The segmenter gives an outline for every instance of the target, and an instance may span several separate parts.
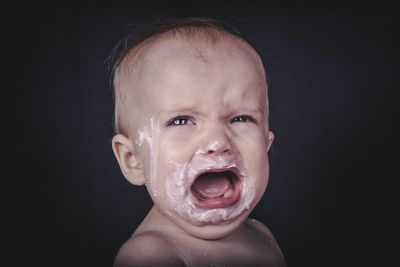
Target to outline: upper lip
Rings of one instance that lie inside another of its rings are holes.
[[[231,171],[232,172],[236,175],[236,178],[240,180],[241,176],[238,167],[234,166],[228,166],[230,167],[220,168],[206,168],[197,172],[193,179],[192,184],[196,181],[197,178],[203,174],[208,173],[215,173]]]

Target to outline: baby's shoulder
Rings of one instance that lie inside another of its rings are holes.
[[[249,228],[253,230],[266,237],[273,238],[274,238],[272,233],[268,227],[266,225],[259,221],[253,218],[249,218],[245,221],[245,225]]]
[[[175,245],[162,233],[158,231],[147,231],[139,234],[135,234],[127,241],[122,246],[119,251],[113,267],[145,266],[185,266],[184,262],[179,259],[175,250]]]
[[[284,256],[273,234],[269,228],[264,224],[256,219],[248,218],[245,222],[246,227],[248,227],[250,231],[251,232],[255,233],[258,238],[268,243],[269,247],[270,247],[274,250],[283,258],[284,258]]]

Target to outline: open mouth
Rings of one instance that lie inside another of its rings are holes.
[[[205,172],[198,176],[194,182],[191,187],[191,191],[194,197],[194,203],[196,207],[204,209],[208,209],[223,208],[233,205],[239,200],[240,196],[240,181],[238,175],[234,172],[229,170],[227,171],[221,171]]]

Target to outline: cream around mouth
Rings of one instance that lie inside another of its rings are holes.
[[[231,170],[214,170],[201,173],[197,176],[191,187],[191,191],[193,198],[194,205],[198,208],[203,209],[209,209],[226,208],[235,204],[239,201],[240,197],[240,180],[238,175],[235,171]]]
[[[175,212],[195,224],[201,225],[205,223],[215,224],[232,220],[242,214],[245,210],[249,209],[255,198],[255,178],[248,175],[244,168],[243,163],[239,160],[226,160],[222,158],[213,159],[181,164],[170,162],[176,170],[173,176],[170,176],[170,181],[165,184],[168,201],[174,208]],[[211,188],[207,186],[207,181],[203,181],[203,188],[201,184],[196,188],[193,188],[195,183],[201,175],[208,175],[210,179],[215,178],[220,175],[218,184]],[[227,199],[221,199],[224,195]],[[174,216],[172,213],[168,216]]]

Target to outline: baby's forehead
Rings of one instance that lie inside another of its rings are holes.
[[[201,83],[212,73],[212,76],[216,76],[231,80],[232,79],[242,83],[252,83],[252,86],[257,86],[253,83],[265,83],[265,75],[263,66],[259,57],[250,46],[243,42],[234,39],[218,40],[218,42],[211,42],[208,40],[202,40],[182,38],[166,38],[158,40],[137,52],[136,58],[131,59],[134,62],[127,62],[123,79],[126,86],[123,86],[136,96],[147,89],[149,85],[154,85],[154,80],[164,81],[166,83],[175,83],[179,86],[184,84],[191,86],[190,82]],[[229,73],[229,69],[234,70]]]
[[[217,36],[211,35],[212,36],[198,34],[186,35],[175,33],[165,34],[158,36],[152,37],[131,50],[121,64],[118,70],[118,79],[125,79],[134,78],[143,75],[143,71],[151,64],[156,65],[160,63],[164,64],[174,60],[183,60],[186,58],[193,57],[200,61],[207,62],[208,60],[221,59],[223,55],[238,59],[246,60],[256,65],[263,74],[264,72],[262,61],[256,51],[248,43],[236,36],[225,33]]]

